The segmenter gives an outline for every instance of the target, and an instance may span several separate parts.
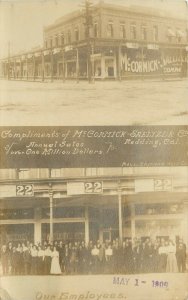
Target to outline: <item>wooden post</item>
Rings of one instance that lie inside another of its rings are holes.
[[[85,207],[85,242],[88,246],[89,240],[89,214],[88,207]]]
[[[118,209],[119,225],[119,238],[120,244],[122,244],[123,238],[123,226],[122,211],[122,195],[120,186],[119,185],[118,192]]]
[[[53,51],[51,48],[51,82],[53,82]]]
[[[41,54],[42,68],[41,72],[42,70],[42,81],[44,81],[44,73],[45,61],[44,54],[42,50]]]
[[[77,83],[79,83],[79,51],[77,46],[76,51],[76,71]]]
[[[53,191],[50,190],[49,192],[50,206],[50,243],[53,243]]]
[[[123,80],[122,79],[121,72],[121,45],[119,45],[118,50],[118,67],[119,81]]]

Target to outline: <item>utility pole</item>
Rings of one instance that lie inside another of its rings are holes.
[[[10,79],[10,40],[8,43],[8,62],[7,75],[9,81]]]
[[[91,49],[90,32],[90,28],[91,28],[93,24],[92,17],[92,2],[89,0],[85,0],[85,5],[84,3],[85,11],[85,23],[86,32],[85,30],[86,35],[87,47],[87,53],[88,71],[88,82],[91,83],[92,83],[92,73],[91,56]]]

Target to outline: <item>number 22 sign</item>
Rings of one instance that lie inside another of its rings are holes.
[[[31,184],[24,184],[20,185],[17,185],[16,188],[16,196],[26,196],[26,197],[30,196],[34,196],[33,185]]]
[[[92,193],[96,194],[98,193],[102,193],[103,189],[102,182],[98,181],[94,182],[86,182],[84,183],[85,193],[92,194]]]

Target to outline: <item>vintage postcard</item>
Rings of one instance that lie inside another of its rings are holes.
[[[108,299],[147,300],[151,299],[172,300],[188,300],[188,64],[188,2],[182,0],[0,0],[0,241],[0,300],[101,300]]]

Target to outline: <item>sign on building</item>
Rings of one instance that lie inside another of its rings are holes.
[[[101,181],[93,181],[89,182],[68,182],[67,185],[67,195],[73,195],[90,194],[99,194],[103,192],[103,185]]]

